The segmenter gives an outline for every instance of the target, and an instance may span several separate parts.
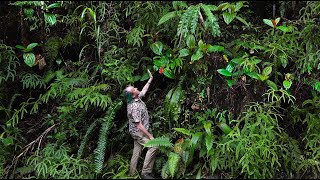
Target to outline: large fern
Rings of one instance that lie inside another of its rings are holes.
[[[102,118],[101,119],[102,122],[98,141],[97,143],[97,147],[94,151],[95,159],[94,158],[95,164],[95,169],[96,173],[101,173],[103,167],[105,155],[105,151],[107,146],[107,140],[109,131],[112,125],[112,122],[116,114],[116,113],[121,106],[122,105],[122,101],[117,101],[111,105],[106,113],[106,115]]]

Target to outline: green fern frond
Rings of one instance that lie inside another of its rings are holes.
[[[39,88],[46,87],[46,85],[43,80],[42,77],[36,74],[26,73],[25,72],[22,76],[21,81],[23,84],[23,89],[30,88],[34,89]]]
[[[168,165],[169,169],[169,170],[171,177],[174,177],[175,171],[177,170],[178,164],[180,160],[180,156],[178,154],[171,152],[170,152],[168,161],[169,167]]]
[[[190,132],[191,131],[184,128],[174,128],[174,130],[186,135],[190,136],[191,135],[193,134]]]
[[[111,128],[112,124],[112,122],[116,114],[116,113],[121,106],[122,105],[122,101],[119,100],[119,101],[113,104],[112,105],[108,110],[103,118],[101,118],[102,126],[100,130],[99,139],[97,143],[97,147],[94,151],[95,159],[94,157],[95,165],[95,169],[96,173],[101,173],[103,167],[105,155],[105,151],[107,146],[107,140],[110,128]]]
[[[19,2],[10,3],[10,5],[21,6],[42,6],[42,1],[17,1]]]
[[[173,147],[173,145],[170,141],[169,137],[159,137],[155,138],[151,140],[150,139],[147,143],[146,142],[144,146],[147,147]]]
[[[79,158],[81,158],[83,151],[85,146],[89,140],[89,136],[90,134],[94,129],[97,125],[98,123],[98,119],[96,120],[92,123],[91,124],[88,128],[85,135],[82,140],[78,151],[77,156]]]

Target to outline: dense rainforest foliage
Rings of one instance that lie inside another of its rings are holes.
[[[320,32],[320,2],[312,1],[135,1],[0,1],[0,8],[0,147],[0,178],[55,178],[91,178],[141,178],[128,176],[129,163],[134,143],[128,132],[128,120],[126,114],[126,102],[122,92],[129,83],[141,89],[148,79],[148,68],[153,73],[153,81],[144,100],[149,110],[155,139],[148,142],[145,147],[160,146],[153,173],[163,179],[176,178],[180,179],[199,178],[320,178]],[[143,166],[140,160],[139,169]]]

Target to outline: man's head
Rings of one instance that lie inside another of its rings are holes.
[[[136,88],[133,86],[128,86],[124,91],[126,98],[127,98],[127,102],[130,103],[134,98],[138,97],[138,96],[140,93],[140,91]]]

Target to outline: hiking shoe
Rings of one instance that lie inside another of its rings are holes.
[[[151,175],[152,174],[147,173],[143,174],[141,174],[141,179],[157,179],[155,178]]]

